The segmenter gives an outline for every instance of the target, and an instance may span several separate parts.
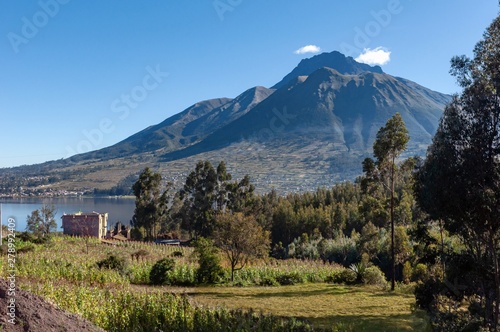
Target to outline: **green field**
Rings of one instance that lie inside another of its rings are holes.
[[[227,285],[194,287],[151,286],[146,284],[149,269],[159,258],[170,257],[174,251],[183,251],[183,257],[176,258],[176,274],[189,281],[197,267],[191,256],[192,249],[133,243],[120,246],[109,246],[93,241],[87,254],[84,239],[61,237],[55,237],[50,244],[43,245],[19,242],[17,258],[17,282],[19,287],[42,296],[63,309],[80,315],[109,330],[118,331],[137,331],[141,330],[126,327],[143,320],[162,316],[164,320],[174,316],[179,318],[176,322],[186,322],[188,317],[190,326],[195,326],[201,311],[213,318],[222,315],[232,315],[222,308],[250,310],[278,317],[292,317],[303,319],[317,327],[328,328],[335,327],[337,331],[428,331],[429,326],[426,316],[420,311],[412,312],[411,308],[415,301],[414,296],[397,292],[393,293],[369,286],[348,286],[309,281],[320,280],[340,267],[307,261],[288,261],[262,262],[239,272],[240,278],[257,279],[265,275],[294,272],[303,275],[304,283],[288,286],[262,287],[236,287]],[[111,254],[121,255],[127,257],[141,248],[149,253],[144,259],[136,260],[129,259],[129,274],[123,275],[114,270],[98,269],[96,263]],[[6,255],[0,262],[2,275],[6,277]],[[189,305],[188,312],[184,304],[186,298],[188,294]],[[123,328],[115,325],[124,322]]]
[[[305,319],[317,326],[326,328],[335,323],[342,323],[356,331],[430,331],[426,315],[421,311],[413,312],[409,310],[415,301],[414,296],[394,293],[366,286],[350,286],[317,283],[290,286],[272,287],[204,287],[185,289],[197,304],[213,307],[222,306],[232,309],[240,308],[258,310],[280,316]]]

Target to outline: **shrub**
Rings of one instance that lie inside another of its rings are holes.
[[[175,261],[169,258],[165,258],[156,262],[153,266],[150,272],[149,277],[151,284],[156,285],[160,285],[168,283],[169,279],[169,275],[175,266]]]
[[[363,262],[357,262],[359,263],[354,263],[349,266],[349,269],[355,272],[356,274],[356,283],[361,283],[364,275],[365,274],[366,266]]]
[[[412,280],[417,282],[420,281],[424,282],[425,281],[428,279],[429,275],[427,266],[424,264],[420,263],[418,264],[417,264],[413,270],[412,276]]]
[[[24,253],[33,251],[35,248],[35,246],[34,245],[30,243],[30,244],[24,246],[17,249],[17,253]]]
[[[206,283],[211,284],[219,282],[223,276],[224,272],[220,264],[220,260],[217,249],[209,239],[199,238],[195,244],[195,249],[194,253],[198,258],[199,267],[196,272],[196,278],[198,283]]]
[[[134,259],[138,260],[143,258],[149,256],[149,252],[147,250],[143,249],[140,249],[131,254],[132,259]]]
[[[35,237],[32,233],[28,232],[24,231],[26,232],[22,232],[17,235],[17,238],[25,242],[34,242],[36,238]]]
[[[280,242],[274,245],[271,252],[271,257],[278,259],[286,259],[287,257],[287,252],[286,248],[284,248],[282,243],[280,240]]]
[[[281,285],[293,285],[297,284],[304,283],[304,280],[302,276],[298,273],[285,273],[287,274],[283,274],[276,277],[276,281]]]
[[[119,272],[120,274],[124,275],[128,273],[129,271],[127,262],[125,258],[117,255],[110,254],[107,258],[96,263],[99,268],[103,268],[115,270]]]
[[[318,259],[320,256],[318,249],[318,245],[323,239],[320,237],[309,239],[308,234],[303,234],[302,236],[297,238],[293,240],[293,242],[288,245],[288,258],[309,259]]]
[[[334,262],[341,264],[345,266],[349,266],[357,260],[358,260],[359,254],[357,247],[356,240],[352,238],[341,235],[334,239],[322,240],[319,244],[319,250],[320,258],[325,261]]]
[[[405,283],[408,284],[412,278],[413,270],[410,262],[408,261],[406,261],[403,266],[403,272],[402,270],[404,284]]]
[[[171,257],[182,257],[185,255],[180,251],[174,251],[171,255]]]
[[[356,272],[355,272],[350,269],[343,269],[341,270],[336,272],[330,276],[326,278],[326,282],[332,283],[341,284],[351,285],[356,283],[357,276]]]
[[[442,281],[435,278],[429,278],[424,283],[420,283],[416,286],[415,291],[416,305],[420,308],[428,310],[432,310],[432,309],[436,304],[435,300],[436,300],[435,294],[439,294],[445,287]]]
[[[259,281],[259,285],[262,286],[278,286],[281,284],[273,277],[269,276],[265,276]]]
[[[370,266],[365,269],[362,279],[363,283],[369,285],[374,285],[385,286],[387,282],[385,278],[384,273],[376,266]]]

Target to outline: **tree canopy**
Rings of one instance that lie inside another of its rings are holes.
[[[136,198],[134,214],[131,225],[139,228],[144,227],[146,234],[146,238],[150,240],[155,239],[160,229],[162,222],[166,215],[167,207],[169,200],[168,189],[171,185],[167,185],[168,188],[162,192],[162,179],[161,174],[153,172],[150,168],[145,168],[133,186],[133,191]]]
[[[366,181],[376,182],[383,185],[382,192],[388,192],[390,197],[389,204],[389,212],[391,231],[391,258],[392,262],[391,285],[391,290],[395,289],[396,268],[395,225],[395,188],[398,168],[396,162],[399,157],[406,149],[407,144],[410,138],[406,127],[400,113],[395,113],[378,132],[373,147],[374,155],[376,158],[376,163],[368,157],[363,163],[363,169],[366,175]],[[379,217],[385,217],[382,209],[376,207],[373,203],[377,203],[377,201],[372,199],[372,206],[366,210],[371,211],[379,211]],[[365,183],[365,190],[368,185]]]
[[[34,210],[27,218],[27,223],[26,230],[32,232],[35,236],[39,238],[43,238],[49,235],[53,231],[57,229],[57,223],[55,219],[56,210],[54,205],[43,205],[40,209]]]
[[[497,17],[487,29],[481,41],[475,45],[473,59],[463,56],[454,57],[451,62],[451,74],[455,76],[463,90],[459,95],[455,95],[452,101],[446,108],[433,142],[428,151],[427,159],[418,173],[416,188],[416,193],[421,206],[432,218],[443,220],[446,230],[461,237],[466,249],[460,253],[460,261],[472,260],[476,262],[476,269],[489,272],[481,273],[472,278],[463,270],[457,274],[457,267],[461,264],[454,264],[454,276],[467,286],[467,292],[475,294],[485,299],[484,325],[489,325],[497,331],[500,300],[500,264],[498,256],[500,237],[500,51],[500,17]],[[488,284],[492,286],[493,293],[488,290]]]

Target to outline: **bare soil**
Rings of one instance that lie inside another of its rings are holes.
[[[97,332],[105,331],[98,327],[78,316],[64,311],[51,304],[39,296],[15,288],[14,295],[12,292],[14,288],[9,288],[10,282],[4,279],[0,279],[0,331],[25,332],[61,332],[65,331],[72,332],[82,332],[84,331]]]

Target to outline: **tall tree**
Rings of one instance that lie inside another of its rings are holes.
[[[408,131],[400,114],[396,113],[387,121],[386,125],[378,131],[373,147],[376,163],[368,158],[363,162],[363,167],[368,177],[383,184],[384,188],[390,194],[389,207],[390,211],[391,247],[391,290],[395,289],[396,262],[395,239],[395,187],[397,178],[398,168],[396,162],[399,157],[406,149],[407,144],[410,138],[408,134]]]
[[[488,272],[477,274],[482,280],[470,282],[468,291],[485,299],[485,312],[484,323],[496,331],[499,325],[498,318],[500,314],[500,267],[499,256],[500,234],[500,50],[500,17],[497,17],[487,29],[481,41],[477,43],[474,49],[474,56],[471,60],[465,56],[454,57],[452,61],[451,74],[455,76],[463,90],[460,95],[456,95],[446,109],[423,166],[419,172],[416,190],[418,201],[425,211],[436,220],[443,220],[445,230],[461,237],[466,248],[464,254],[476,261],[476,268]],[[493,292],[488,291],[488,284],[494,285]],[[467,271],[463,271],[462,278],[466,279]]]
[[[146,167],[143,171],[133,186],[133,191],[136,198],[134,214],[132,221],[132,226],[137,227],[144,227],[146,233],[146,237],[149,241],[155,239],[161,226],[163,220],[165,219],[167,211],[167,204],[169,200],[168,191],[169,187],[162,194],[162,178],[160,173],[153,172],[150,168]]]
[[[235,212],[249,212],[255,199],[254,192],[254,186],[250,183],[250,179],[248,175],[239,181],[231,181],[232,175],[227,171],[225,163],[221,161],[216,170],[209,161],[199,161],[194,170],[188,175],[184,186],[180,191],[178,197],[182,202],[182,206],[177,213],[177,217],[182,220],[182,226],[189,231],[195,236],[210,237],[214,229],[215,217],[216,213]]]
[[[184,201],[180,213],[184,222],[183,227],[191,232],[196,237],[200,236],[209,237],[213,231],[214,215],[214,209],[217,204],[217,200],[221,201],[224,199],[216,196],[216,189],[218,185],[218,176],[216,171],[209,161],[199,161],[196,166],[194,171],[189,174],[184,185],[180,192],[180,198]]]
[[[26,230],[31,232],[40,239],[45,237],[49,235],[51,231],[56,230],[57,226],[55,219],[56,210],[54,205],[43,205],[40,209],[34,210],[27,218],[27,223]]]
[[[241,213],[230,214],[230,213],[217,214],[217,226],[214,235],[215,244],[226,256],[230,264],[231,270],[231,281],[234,281],[234,272],[241,269],[253,258],[267,257],[270,247],[270,234],[261,227],[253,216],[246,216]]]

